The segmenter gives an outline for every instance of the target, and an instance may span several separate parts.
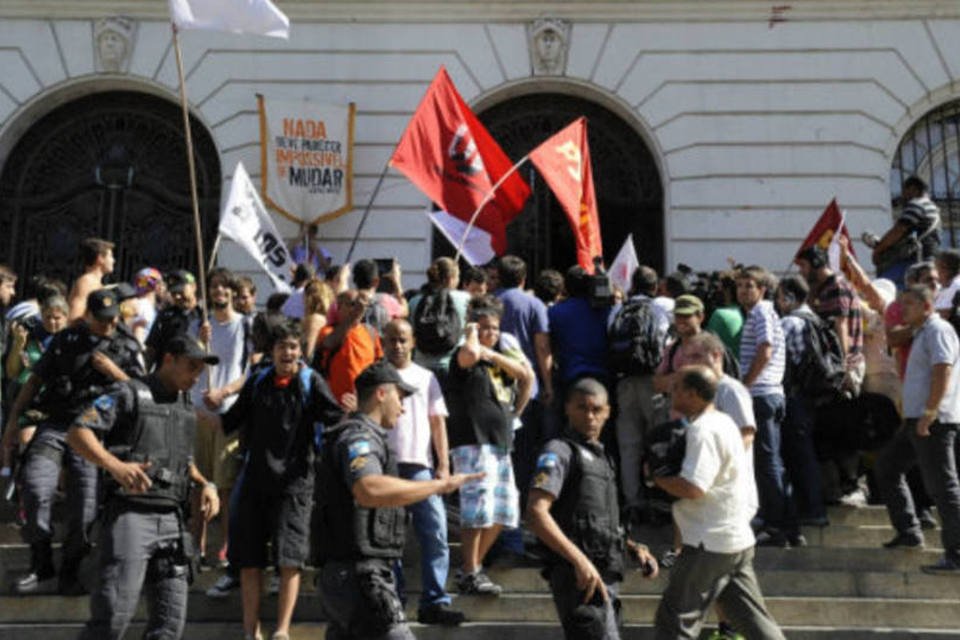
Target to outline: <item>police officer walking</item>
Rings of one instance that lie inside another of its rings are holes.
[[[31,548],[31,569],[13,585],[18,593],[34,592],[55,575],[52,557],[52,508],[62,465],[67,467],[67,530],[60,573],[59,590],[64,595],[83,593],[83,588],[78,579],[79,564],[89,548],[86,532],[95,518],[97,497],[97,470],[65,444],[67,430],[83,407],[105,391],[110,384],[144,374],[140,345],[133,337],[118,331],[119,298],[111,289],[100,289],[89,293],[84,321],[57,334],[17,396],[6,429],[17,430],[19,417],[28,408],[43,387],[36,404],[49,417],[40,426],[25,453],[22,480],[27,521],[22,534]]]
[[[607,392],[602,384],[592,378],[583,378],[570,387],[564,404],[569,427],[562,436],[547,443],[538,458],[527,507],[527,520],[531,529],[551,552],[544,573],[549,583],[565,637],[569,640],[616,640],[620,639],[618,587],[624,576],[624,549],[628,550],[640,563],[645,577],[655,577],[658,571],[657,562],[646,547],[627,539],[620,523],[615,469],[598,439],[610,412]]]
[[[414,637],[406,623],[402,606],[396,592],[393,564],[403,553],[406,520],[404,506],[419,502],[435,494],[455,491],[468,481],[480,479],[483,474],[456,474],[443,479],[414,481],[398,478],[397,461],[388,444],[387,429],[393,428],[402,412],[402,399],[416,391],[406,384],[391,364],[381,361],[366,368],[355,380],[359,412],[325,433],[320,465],[317,502],[319,527],[315,529],[314,551],[320,567],[319,588],[323,607],[329,622],[327,640],[365,639],[406,640]]]
[[[146,581],[149,617],[144,638],[179,639],[184,631],[193,546],[183,519],[191,481],[201,488],[201,512],[208,521],[220,511],[217,489],[202,476],[191,461],[197,420],[187,392],[198,380],[207,364],[217,364],[218,357],[206,354],[197,343],[183,335],[170,340],[158,370],[144,379],[117,383],[86,408],[68,431],[68,442],[82,457],[106,471],[98,584],[91,597],[91,618],[80,638],[88,640],[121,639],[134,615],[143,585]]]

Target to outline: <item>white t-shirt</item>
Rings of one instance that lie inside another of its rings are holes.
[[[438,380],[430,370],[411,362],[408,366],[397,370],[404,382],[416,388],[416,392],[403,400],[404,413],[400,416],[394,429],[389,430],[389,441],[391,447],[397,455],[398,462],[421,465],[433,469],[432,441],[429,418],[436,416],[446,417],[448,413]]]
[[[952,308],[953,299],[955,295],[960,289],[960,275],[958,275],[945,287],[940,289],[935,298],[934,306],[937,311],[950,311]]]
[[[211,327],[211,337],[210,352],[220,358],[219,364],[207,366],[210,372],[209,388],[220,388],[242,377],[246,368],[246,362],[244,361],[245,345],[244,316],[234,313],[230,321],[221,324],[211,313],[209,320]],[[190,392],[194,406],[204,407],[203,394],[209,387],[206,370]],[[225,413],[237,399],[238,393],[226,398],[217,413]],[[197,326],[193,326],[193,335],[197,336]]]
[[[673,504],[673,514],[684,544],[695,546],[702,545],[708,551],[716,553],[738,553],[755,544],[755,539],[749,523],[756,510],[757,494],[755,482],[747,464],[747,453],[744,449],[739,429],[730,417],[716,410],[709,410],[692,422],[686,431],[686,451],[680,476],[704,491],[705,495],[698,499],[680,499]]]

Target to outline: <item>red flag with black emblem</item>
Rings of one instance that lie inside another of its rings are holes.
[[[797,252],[797,256],[806,249],[815,245],[829,252],[835,243],[835,237],[838,232],[850,241],[849,233],[845,221],[845,217],[834,198],[827,206]],[[851,241],[849,245],[851,254],[856,255]]]
[[[402,173],[441,208],[458,218],[469,222],[478,207],[500,179],[512,168],[513,164],[460,96],[445,69],[441,67],[407,127],[390,160],[390,164]],[[517,172],[505,179],[477,217],[475,225],[491,234],[493,250],[499,255],[507,251],[506,225],[518,215],[530,193],[529,187]]]
[[[530,159],[536,166],[566,212],[576,241],[578,264],[592,274],[594,270],[593,258],[602,256],[602,242],[591,167],[590,154],[587,138],[587,122],[585,117],[581,117],[537,147],[530,155]]]

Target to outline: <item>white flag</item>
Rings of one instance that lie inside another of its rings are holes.
[[[482,265],[493,259],[496,255],[491,245],[492,235],[474,225],[470,230],[461,252],[464,258],[472,265]],[[427,214],[431,221],[455,248],[460,244],[467,226],[467,222],[444,211],[428,211]]]
[[[612,283],[626,294],[630,291],[632,276],[635,270],[639,267],[639,263],[631,233],[627,238],[610,267],[608,274]]]
[[[845,211],[841,209],[841,219],[839,224],[831,239],[830,243],[827,249],[829,266],[835,272],[841,272],[840,259],[840,250],[839,239],[843,234],[845,223]]]
[[[269,0],[168,0],[172,20],[179,29],[190,29],[223,31],[241,34],[261,35],[289,39],[289,19]]]
[[[242,163],[238,163],[234,172],[230,194],[221,215],[218,234],[237,243],[255,260],[267,274],[278,292],[288,293],[292,290],[289,285],[290,269],[293,262],[285,244]]]

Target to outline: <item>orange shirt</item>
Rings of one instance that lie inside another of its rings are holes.
[[[354,383],[357,376],[367,367],[383,357],[383,353],[379,337],[374,329],[368,325],[360,324],[353,327],[347,332],[339,349],[333,350],[323,349],[324,374],[334,396],[338,401],[346,393],[355,393]],[[325,325],[318,334],[318,349],[324,338],[334,332],[335,325]]]

